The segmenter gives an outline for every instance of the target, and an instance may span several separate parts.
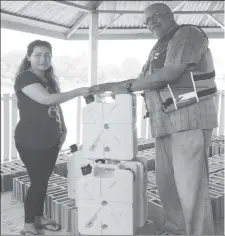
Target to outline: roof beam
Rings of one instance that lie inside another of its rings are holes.
[[[207,9],[215,10],[218,9],[218,2],[216,1],[211,1],[207,3]],[[204,25],[208,25],[208,21],[209,23],[211,19],[210,19],[208,15],[207,16],[206,14],[205,19]]]
[[[17,14],[21,14],[24,10],[27,10],[27,8],[31,7],[29,6],[33,4],[33,1],[30,1],[26,3],[23,7],[18,10]]]
[[[89,8],[90,3],[85,6],[84,6],[77,4],[65,1],[52,0],[53,2],[64,5],[68,6],[73,7],[84,12],[91,12],[94,10],[91,8]]]
[[[80,26],[85,18],[87,17],[88,13],[86,12],[79,12],[77,18],[76,16],[75,22],[68,32],[66,34],[66,39],[69,39],[70,36],[76,32],[76,31]],[[94,2],[95,4],[95,9],[91,9],[93,10],[96,10],[97,6],[98,8],[99,6],[103,1],[96,1],[98,2]],[[93,2],[94,1],[91,1],[84,6],[87,7],[93,6]]]
[[[209,14],[208,13],[208,17],[213,21],[224,30],[225,30],[225,28],[223,24],[216,19],[213,15]]]
[[[181,7],[185,5],[187,1],[183,1],[171,10],[174,12],[177,11],[180,9],[181,9]],[[174,16],[176,21],[179,19],[179,15],[176,15]]]
[[[123,13],[119,14],[118,16],[114,17],[114,15],[110,15],[112,16],[111,19],[111,20],[108,25],[107,25],[101,29],[100,30],[98,33],[99,36],[101,34],[110,27],[117,19],[123,15]],[[114,1],[114,3],[112,9],[113,10],[115,10],[117,5],[117,1]]]
[[[64,33],[66,28],[62,28],[60,32],[57,32],[57,29],[44,28],[29,24],[26,24],[26,22],[20,23],[17,21],[13,22],[8,20],[2,19],[1,22],[1,28],[4,28],[13,30],[23,32],[31,33],[37,35],[41,35],[60,39],[65,40],[65,35]],[[124,30],[118,29],[111,29],[97,36],[98,40],[118,40],[149,39],[156,39],[154,35],[150,33],[147,29],[128,29],[125,34]],[[215,38],[224,39],[224,32],[219,28],[202,28],[205,32],[209,38]],[[88,29],[79,29],[76,34],[71,36],[68,40],[88,40],[89,38],[88,33]]]
[[[179,9],[184,5],[185,5],[187,1],[182,1],[181,3],[176,6],[176,7],[172,9],[173,12],[178,10]]]
[[[128,34],[123,34],[121,31],[121,34],[117,33],[118,34],[107,34],[105,33],[98,35],[98,40],[129,40],[146,39],[153,39],[157,40],[154,35],[150,34],[152,33]],[[207,35],[209,39],[212,38],[224,39],[224,34],[221,32],[209,32],[205,34]],[[78,34],[71,36],[70,40],[88,40],[88,35]],[[108,32],[107,30],[106,32]]]
[[[112,25],[119,17],[123,15],[124,14],[119,14],[116,18],[111,21],[108,25],[98,32],[98,35],[105,31],[108,27]]]
[[[8,11],[2,10],[1,11],[1,20],[4,16],[4,14],[10,16],[17,17],[18,19],[29,20],[35,21],[38,22],[47,24],[55,26],[63,27],[67,27],[65,25],[57,23],[49,22],[50,21],[40,20],[40,19],[27,16],[22,16],[16,13],[6,12]]]
[[[23,23],[13,22],[6,20],[1,20],[1,28],[4,28],[13,30],[21,32],[29,33],[37,35],[47,36],[49,37],[56,38],[60,39],[65,40],[65,38],[64,33],[60,32],[55,31],[57,30],[52,31],[49,29],[45,29],[40,27],[36,27],[31,25],[28,25]]]
[[[75,31],[79,28],[83,21],[87,16],[87,13],[79,13],[78,18],[77,16],[76,21],[72,27],[66,34],[66,39],[68,39],[71,35],[75,33]]]
[[[182,15],[190,14],[192,15],[196,14],[194,15],[209,14],[224,14],[224,11],[222,10],[217,10],[215,11],[175,11],[172,13]],[[114,13],[119,14],[144,14],[144,11],[140,11],[124,10],[96,10],[95,12],[99,13],[116,14]]]

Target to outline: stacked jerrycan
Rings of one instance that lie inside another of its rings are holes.
[[[78,230],[81,235],[134,235],[139,227],[143,227],[147,219],[147,168],[141,160],[135,160],[137,153],[136,107],[136,96],[132,94],[120,94],[113,97],[96,96],[96,100],[83,108],[82,115],[83,128],[82,137],[82,148],[74,153],[74,154],[68,161],[68,193],[70,198],[75,198],[78,209]]]

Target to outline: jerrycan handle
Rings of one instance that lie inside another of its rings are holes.
[[[110,171],[114,171],[115,169],[119,169],[119,165],[117,164],[105,164],[98,163],[94,164],[93,168],[93,172],[92,172],[94,176],[97,176],[99,172],[100,169],[107,171],[107,170]]]
[[[119,169],[119,164],[103,164],[98,162],[99,163],[97,163],[93,166],[96,167],[103,169]]]

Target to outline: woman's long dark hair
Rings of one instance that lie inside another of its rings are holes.
[[[46,41],[36,40],[32,42],[27,46],[27,52],[25,57],[22,61],[21,65],[20,65],[16,75],[16,79],[20,73],[25,71],[31,68],[31,64],[29,60],[28,61],[27,56],[30,57],[33,52],[35,47],[43,46],[48,48],[50,51],[52,56],[52,47],[50,43]],[[54,71],[52,66],[51,66],[46,70],[45,75],[45,77],[48,79],[50,87],[53,91],[55,93],[60,92],[59,86],[57,82],[56,77],[54,74]]]

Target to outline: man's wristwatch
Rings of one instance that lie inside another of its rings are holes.
[[[134,92],[132,90],[132,83],[130,82],[126,84],[125,87],[128,92],[130,93]]]

